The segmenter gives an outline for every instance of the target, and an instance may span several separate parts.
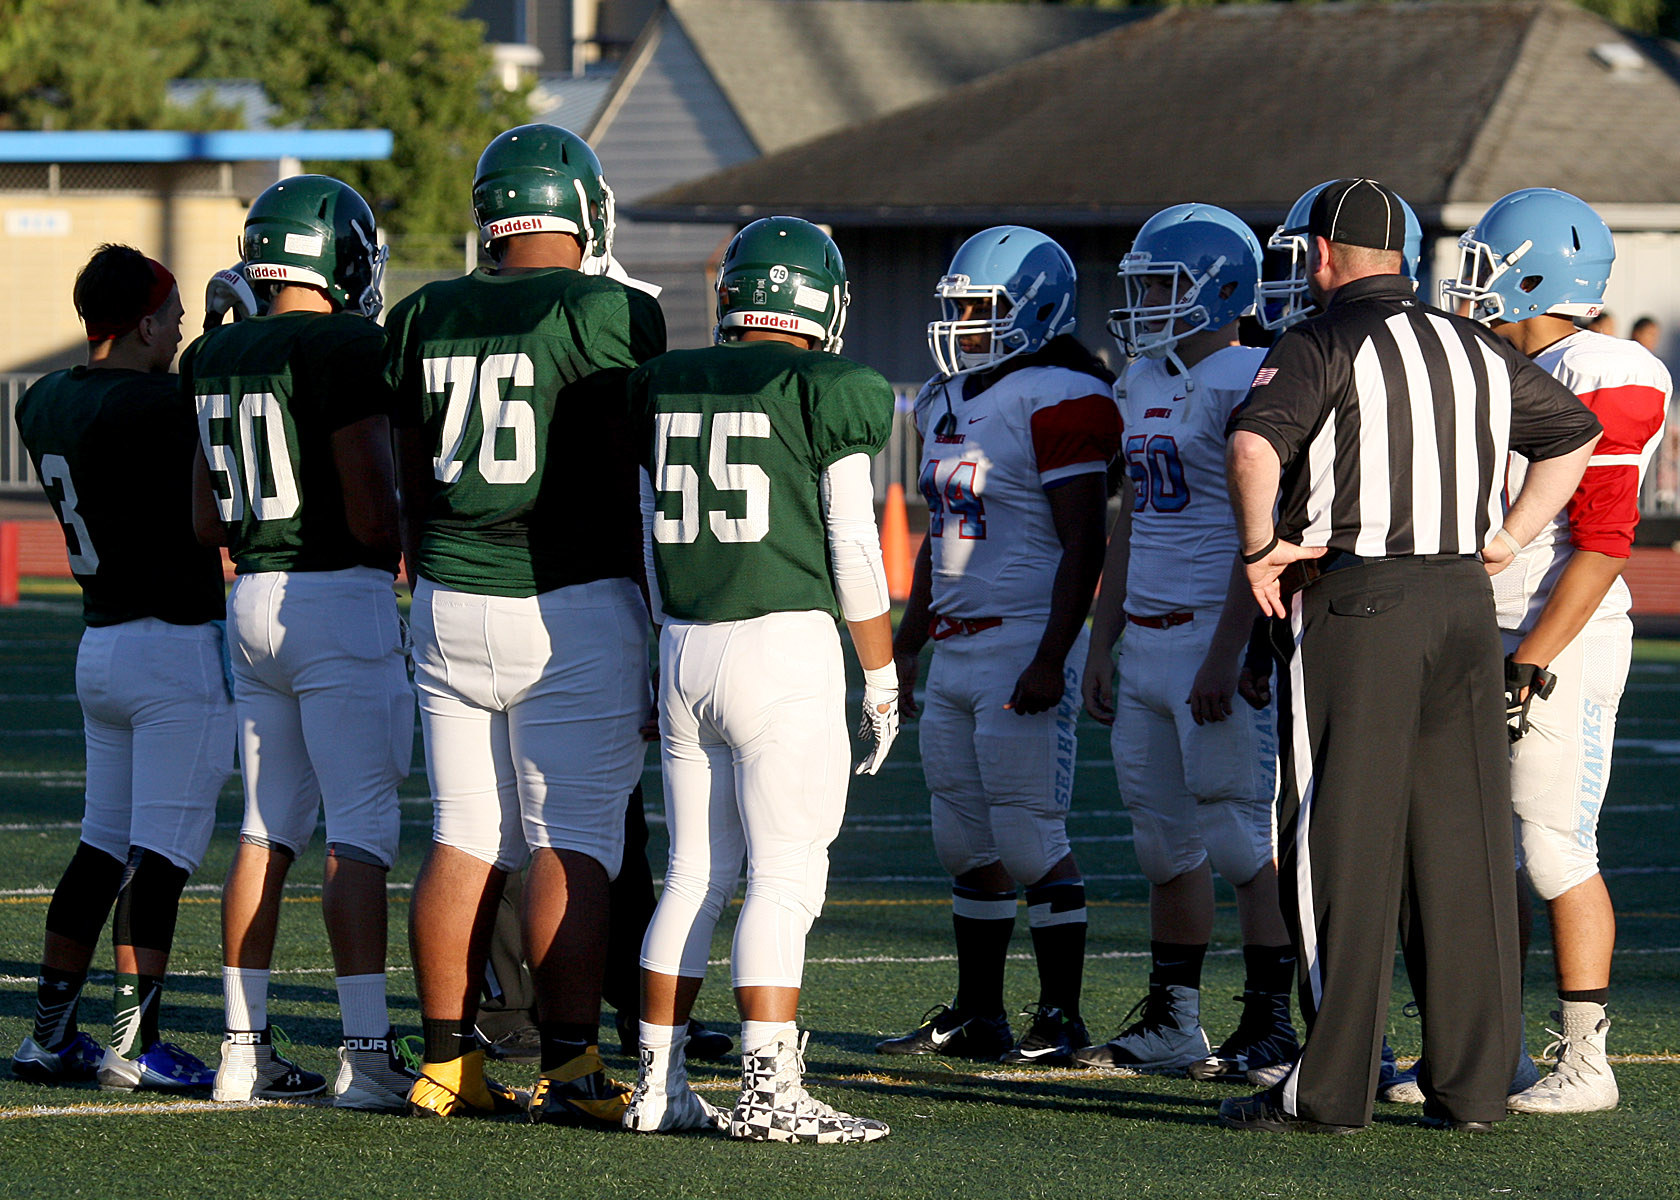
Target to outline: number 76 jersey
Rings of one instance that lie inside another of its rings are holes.
[[[1046,492],[1079,475],[1104,473],[1119,444],[1118,416],[1108,383],[1096,377],[1062,367],[1028,366],[1013,370],[975,395],[964,397],[971,377],[931,380],[916,398],[915,419],[924,443],[917,485],[928,505],[932,563],[932,609],[940,615],[957,619],[1046,617],[1050,611],[1054,578],[1063,553]]]

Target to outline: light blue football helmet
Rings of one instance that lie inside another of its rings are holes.
[[[1129,253],[1121,259],[1118,271],[1127,301],[1110,312],[1108,328],[1128,357],[1166,358],[1181,340],[1204,329],[1218,329],[1257,310],[1262,251],[1254,232],[1234,215],[1215,206],[1191,203],[1172,206],[1151,217],[1140,230]],[[1169,300],[1149,304],[1151,282],[1166,279]]]
[[[1286,329],[1311,314],[1315,307],[1308,285],[1308,240],[1306,229],[1313,201],[1333,180],[1328,180],[1307,189],[1291,207],[1284,221],[1267,240],[1266,247],[1272,254],[1268,267],[1277,272],[1274,278],[1261,278],[1258,319],[1263,328],[1276,331]],[[1418,281],[1422,242],[1421,224],[1411,206],[1401,197],[1406,230],[1402,253],[1402,273],[1416,285]]]
[[[1605,222],[1587,203],[1568,193],[1550,188],[1524,188],[1497,200],[1460,239],[1457,277],[1442,282],[1443,307],[1457,300],[1470,300],[1470,316],[1485,324],[1500,321],[1514,322],[1545,314],[1574,318],[1596,316],[1603,308],[1603,296],[1615,257],[1614,240]]]
[[[997,226],[973,235],[959,249],[935,289],[943,317],[927,325],[928,347],[941,374],[950,377],[990,368],[1018,355],[1035,351],[1054,338],[1075,329],[1074,307],[1077,278],[1071,258],[1054,240],[1034,230],[1018,226]],[[962,316],[964,305],[988,305],[984,315]],[[962,340],[984,338],[984,349],[964,350]]]

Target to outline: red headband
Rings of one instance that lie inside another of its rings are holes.
[[[137,329],[141,320],[156,314],[164,305],[176,287],[175,278],[164,265],[148,257],[147,262],[153,274],[153,281],[140,312],[130,319],[110,322],[86,321],[87,338],[88,342],[99,342],[119,338]]]

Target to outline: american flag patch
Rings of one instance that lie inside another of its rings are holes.
[[[1256,387],[1264,386],[1270,383],[1278,372],[1278,368],[1274,367],[1262,367],[1259,370],[1251,386]]]

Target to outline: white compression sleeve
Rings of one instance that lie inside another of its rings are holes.
[[[874,509],[870,457],[860,452],[842,458],[825,469],[818,483],[829,541],[832,574],[843,617],[850,622],[867,620],[888,611],[890,606]]]
[[[649,473],[644,467],[639,473],[639,500],[642,528],[642,553],[652,624],[663,626],[665,619],[657,579],[653,555],[653,526],[655,507],[655,495]]]

